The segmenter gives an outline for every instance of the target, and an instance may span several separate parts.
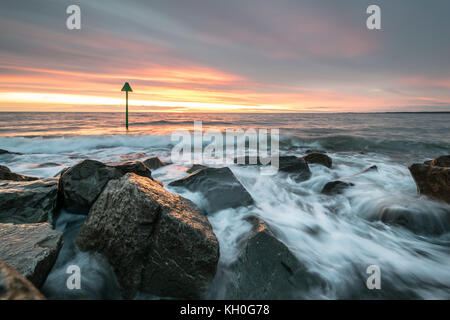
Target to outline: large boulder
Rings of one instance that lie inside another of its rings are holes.
[[[302,157],[309,164],[319,164],[329,168],[333,167],[332,166],[332,159],[327,155],[323,153],[317,152],[312,152]]]
[[[236,208],[242,206],[247,206],[253,204],[254,200],[248,192],[233,173],[227,166],[222,168],[205,168],[194,172],[182,178],[169,183],[169,186],[178,187],[183,187],[192,192],[200,192],[205,199],[204,209],[207,213],[211,213],[228,208]]]
[[[114,169],[119,172],[120,177],[121,176],[127,173],[134,173],[141,176],[149,178],[151,178],[151,170],[141,161],[138,160],[134,161],[127,161],[119,162],[107,163],[107,166]]]
[[[143,161],[145,165],[149,168],[153,170],[155,170],[167,165],[168,164],[162,161],[157,157],[155,156],[156,157],[151,157]]]
[[[215,275],[219,256],[219,244],[208,221],[191,201],[170,193],[155,181],[132,174],[127,174],[118,180],[111,180],[92,207],[87,219],[78,236],[77,245],[83,251],[92,250],[103,254],[113,267],[119,281],[124,298],[133,298],[138,290],[161,296],[184,298],[202,298]]]
[[[45,300],[45,298],[33,284],[22,276],[19,272],[12,267],[3,262],[0,261],[0,300]]]
[[[318,274],[308,271],[307,267],[298,259],[292,253],[287,246],[277,239],[264,221],[254,216],[247,218],[253,227],[250,234],[246,238],[241,240],[242,249],[236,261],[232,266],[235,277],[231,283],[227,291],[227,299],[295,299],[302,298],[307,291],[315,287],[319,287],[323,285],[323,281]]]
[[[301,182],[309,179],[312,174],[309,168],[308,164],[305,159],[294,156],[279,156],[279,171],[287,173],[291,175],[294,181]]]
[[[110,179],[118,179],[128,172],[132,172],[151,179],[151,171],[145,164],[140,161],[131,161],[107,164],[97,161],[88,159],[81,162],[70,168],[64,170],[60,176],[60,192],[63,202],[63,206],[69,211],[82,214],[87,214],[90,208],[102,191]]]
[[[55,262],[62,244],[62,233],[52,229],[49,223],[38,223],[36,224],[25,224],[21,225],[9,224],[0,224],[0,260],[8,264],[16,269],[37,287],[41,287]]]
[[[26,176],[11,172],[9,168],[5,166],[0,165],[0,180],[4,180],[21,181],[32,181],[37,180],[40,178]]]
[[[425,164],[413,164],[408,167],[413,177],[418,188],[419,193],[444,202],[450,203],[450,167],[447,162],[449,158],[445,157],[441,157],[432,161],[429,165]]]
[[[32,181],[0,181],[0,223],[31,223],[48,222],[53,223],[55,211],[57,206],[58,182],[58,178],[47,178],[47,179]]]

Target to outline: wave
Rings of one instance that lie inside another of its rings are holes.
[[[441,153],[450,152],[450,143],[441,141],[434,142],[411,140],[400,140],[365,137],[358,136],[340,135],[329,136],[310,138],[306,138],[290,135],[287,135],[280,137],[280,145],[282,148],[309,147],[323,149],[328,151],[343,152],[347,151],[362,152],[401,152],[410,153],[416,151],[425,152],[429,151],[431,156],[434,156],[434,153]]]
[[[51,154],[77,152],[88,150],[105,149],[123,147],[141,149],[157,147],[169,148],[178,143],[178,139],[172,140],[170,135],[128,134],[111,134],[107,135],[53,136],[11,137],[0,137],[0,149],[5,149],[12,152],[29,153],[47,153]],[[279,135],[279,145],[281,152],[299,149],[317,149],[332,152],[361,152],[413,154],[420,156],[435,157],[442,154],[450,154],[450,143],[442,141],[431,142],[425,141],[385,139],[369,137],[342,135],[336,135],[317,137],[302,137],[295,135]],[[208,139],[203,145],[207,145],[210,143]]]

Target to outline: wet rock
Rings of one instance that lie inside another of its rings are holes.
[[[0,150],[0,155],[6,155],[4,154],[15,155],[22,155],[22,153],[15,152],[11,152],[7,150],[1,149]]]
[[[326,151],[314,149],[309,149],[305,151],[305,154],[315,153],[319,153],[324,154],[326,153]]]
[[[25,224],[21,225],[7,224],[0,224],[0,260],[8,264],[16,269],[37,287],[41,287],[56,260],[58,254],[62,244],[62,234],[51,228],[50,224],[46,223],[38,223],[36,224]]]
[[[332,166],[332,159],[328,156],[326,154],[315,152],[311,152],[313,153],[309,153],[302,158],[309,164],[320,164],[326,167],[331,168]]]
[[[110,179],[117,179],[121,177],[125,174],[131,172],[135,173],[144,177],[151,178],[151,171],[142,161],[133,161],[105,164],[101,162],[93,160],[84,160],[74,166],[62,171],[60,178],[60,192],[64,207],[69,211],[81,214],[87,214],[90,208]]]
[[[450,203],[450,168],[434,165],[417,164],[413,164],[408,167],[413,177],[418,188],[419,193],[430,197],[434,199],[439,200]],[[436,162],[433,160],[434,163],[445,164],[444,160],[437,160],[436,158]]]
[[[127,173],[134,173],[141,176],[149,178],[151,178],[151,170],[141,161],[126,161],[122,162],[108,163],[106,164],[110,167],[112,167],[118,171],[122,175],[126,174]]]
[[[0,165],[0,180],[22,181],[32,181],[37,180],[40,178],[26,176],[11,172],[9,168],[5,166]]]
[[[30,168],[45,168],[61,166],[61,164],[53,162],[45,162],[47,163],[43,163],[31,166]]]
[[[375,165],[373,165],[371,166],[367,168],[366,168],[359,173],[355,174],[356,175],[365,174],[363,173],[372,172],[378,172],[378,167]]]
[[[198,170],[204,169],[209,167],[199,164],[194,164],[186,171],[188,173],[192,173]]]
[[[450,167],[450,155],[445,155],[447,156],[442,156],[437,158],[433,160],[432,160],[430,164],[433,166],[446,167]]]
[[[312,174],[306,161],[302,158],[294,156],[279,156],[279,171],[287,173],[291,175],[295,182],[299,182],[307,180],[311,177]]]
[[[58,178],[49,178],[47,179],[32,181],[0,181],[0,223],[29,223],[48,222],[53,223],[57,205],[58,187]]]
[[[235,164],[242,165],[263,165],[264,159],[258,156],[243,156],[241,157],[237,157],[233,159],[233,161]]]
[[[394,225],[401,226],[417,234],[439,235],[450,231],[450,211],[446,211],[442,209],[434,208],[432,212],[412,208],[408,208],[397,206],[390,206],[382,209],[379,213],[378,219],[384,223]]]
[[[335,180],[337,181],[333,181],[326,183],[321,192],[322,194],[331,195],[340,194],[344,192],[347,188],[354,186],[354,184],[350,182],[341,181],[339,180]]]
[[[233,173],[227,166],[222,168],[206,168],[192,173],[182,178],[169,183],[169,186],[179,187],[183,187],[192,192],[200,192],[205,197],[206,203],[203,208],[207,213],[211,213],[228,208],[236,208],[242,206],[247,206],[254,203],[253,199],[248,192]]]
[[[127,174],[118,180],[111,180],[90,210],[88,217],[78,236],[77,245],[82,251],[91,250],[104,254],[113,267],[120,284],[123,297],[132,299],[138,290],[159,296],[183,298],[203,298],[215,274],[219,257],[219,244],[208,221],[191,201],[170,193],[154,181],[134,174]]]
[[[146,153],[139,153],[137,154],[132,154],[122,155],[119,157],[125,160],[136,160],[146,156]]]
[[[277,239],[264,221],[256,217],[252,216],[247,219],[254,226],[248,238],[242,240],[242,249],[236,261],[232,266],[235,276],[227,291],[227,299],[299,299],[313,287],[323,287],[323,282],[318,274],[308,271],[307,267],[289,250],[287,246]]]
[[[155,156],[156,157],[151,157],[145,160],[144,159],[144,164],[149,168],[153,170],[155,170],[167,165],[168,164],[162,161],[157,157]]]
[[[3,262],[0,261],[0,300],[45,300],[45,298],[33,284],[28,280],[23,277],[17,270]]]

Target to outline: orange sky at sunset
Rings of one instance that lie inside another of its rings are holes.
[[[173,6],[156,2],[148,5],[136,2],[128,6],[113,0],[109,8],[87,1],[80,1],[82,17],[82,30],[72,31],[65,29],[65,3],[42,6],[32,4],[0,13],[0,28],[7,31],[0,36],[0,111],[124,111],[124,94],[120,90],[127,80],[133,89],[129,99],[130,111],[176,112],[341,112],[414,111],[450,111],[450,65],[445,54],[450,47],[448,39],[439,41],[432,48],[428,42],[437,31],[424,23],[415,27],[402,24],[402,8],[392,5],[383,21],[383,30],[378,32],[366,30],[364,5],[342,7],[331,1],[278,4],[264,1],[256,7],[238,2],[229,4],[226,9],[204,3]]]

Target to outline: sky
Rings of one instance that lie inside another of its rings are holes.
[[[55,0],[0,0],[0,111],[123,111],[125,99],[121,88],[126,80],[134,90],[130,95],[130,111],[170,112],[332,112],[439,111],[450,111],[450,0],[369,0],[147,0],[89,0],[77,1]],[[66,8],[74,3],[81,8],[81,30],[69,30],[66,26]],[[373,3],[381,7],[381,30],[368,30],[366,8]]]

